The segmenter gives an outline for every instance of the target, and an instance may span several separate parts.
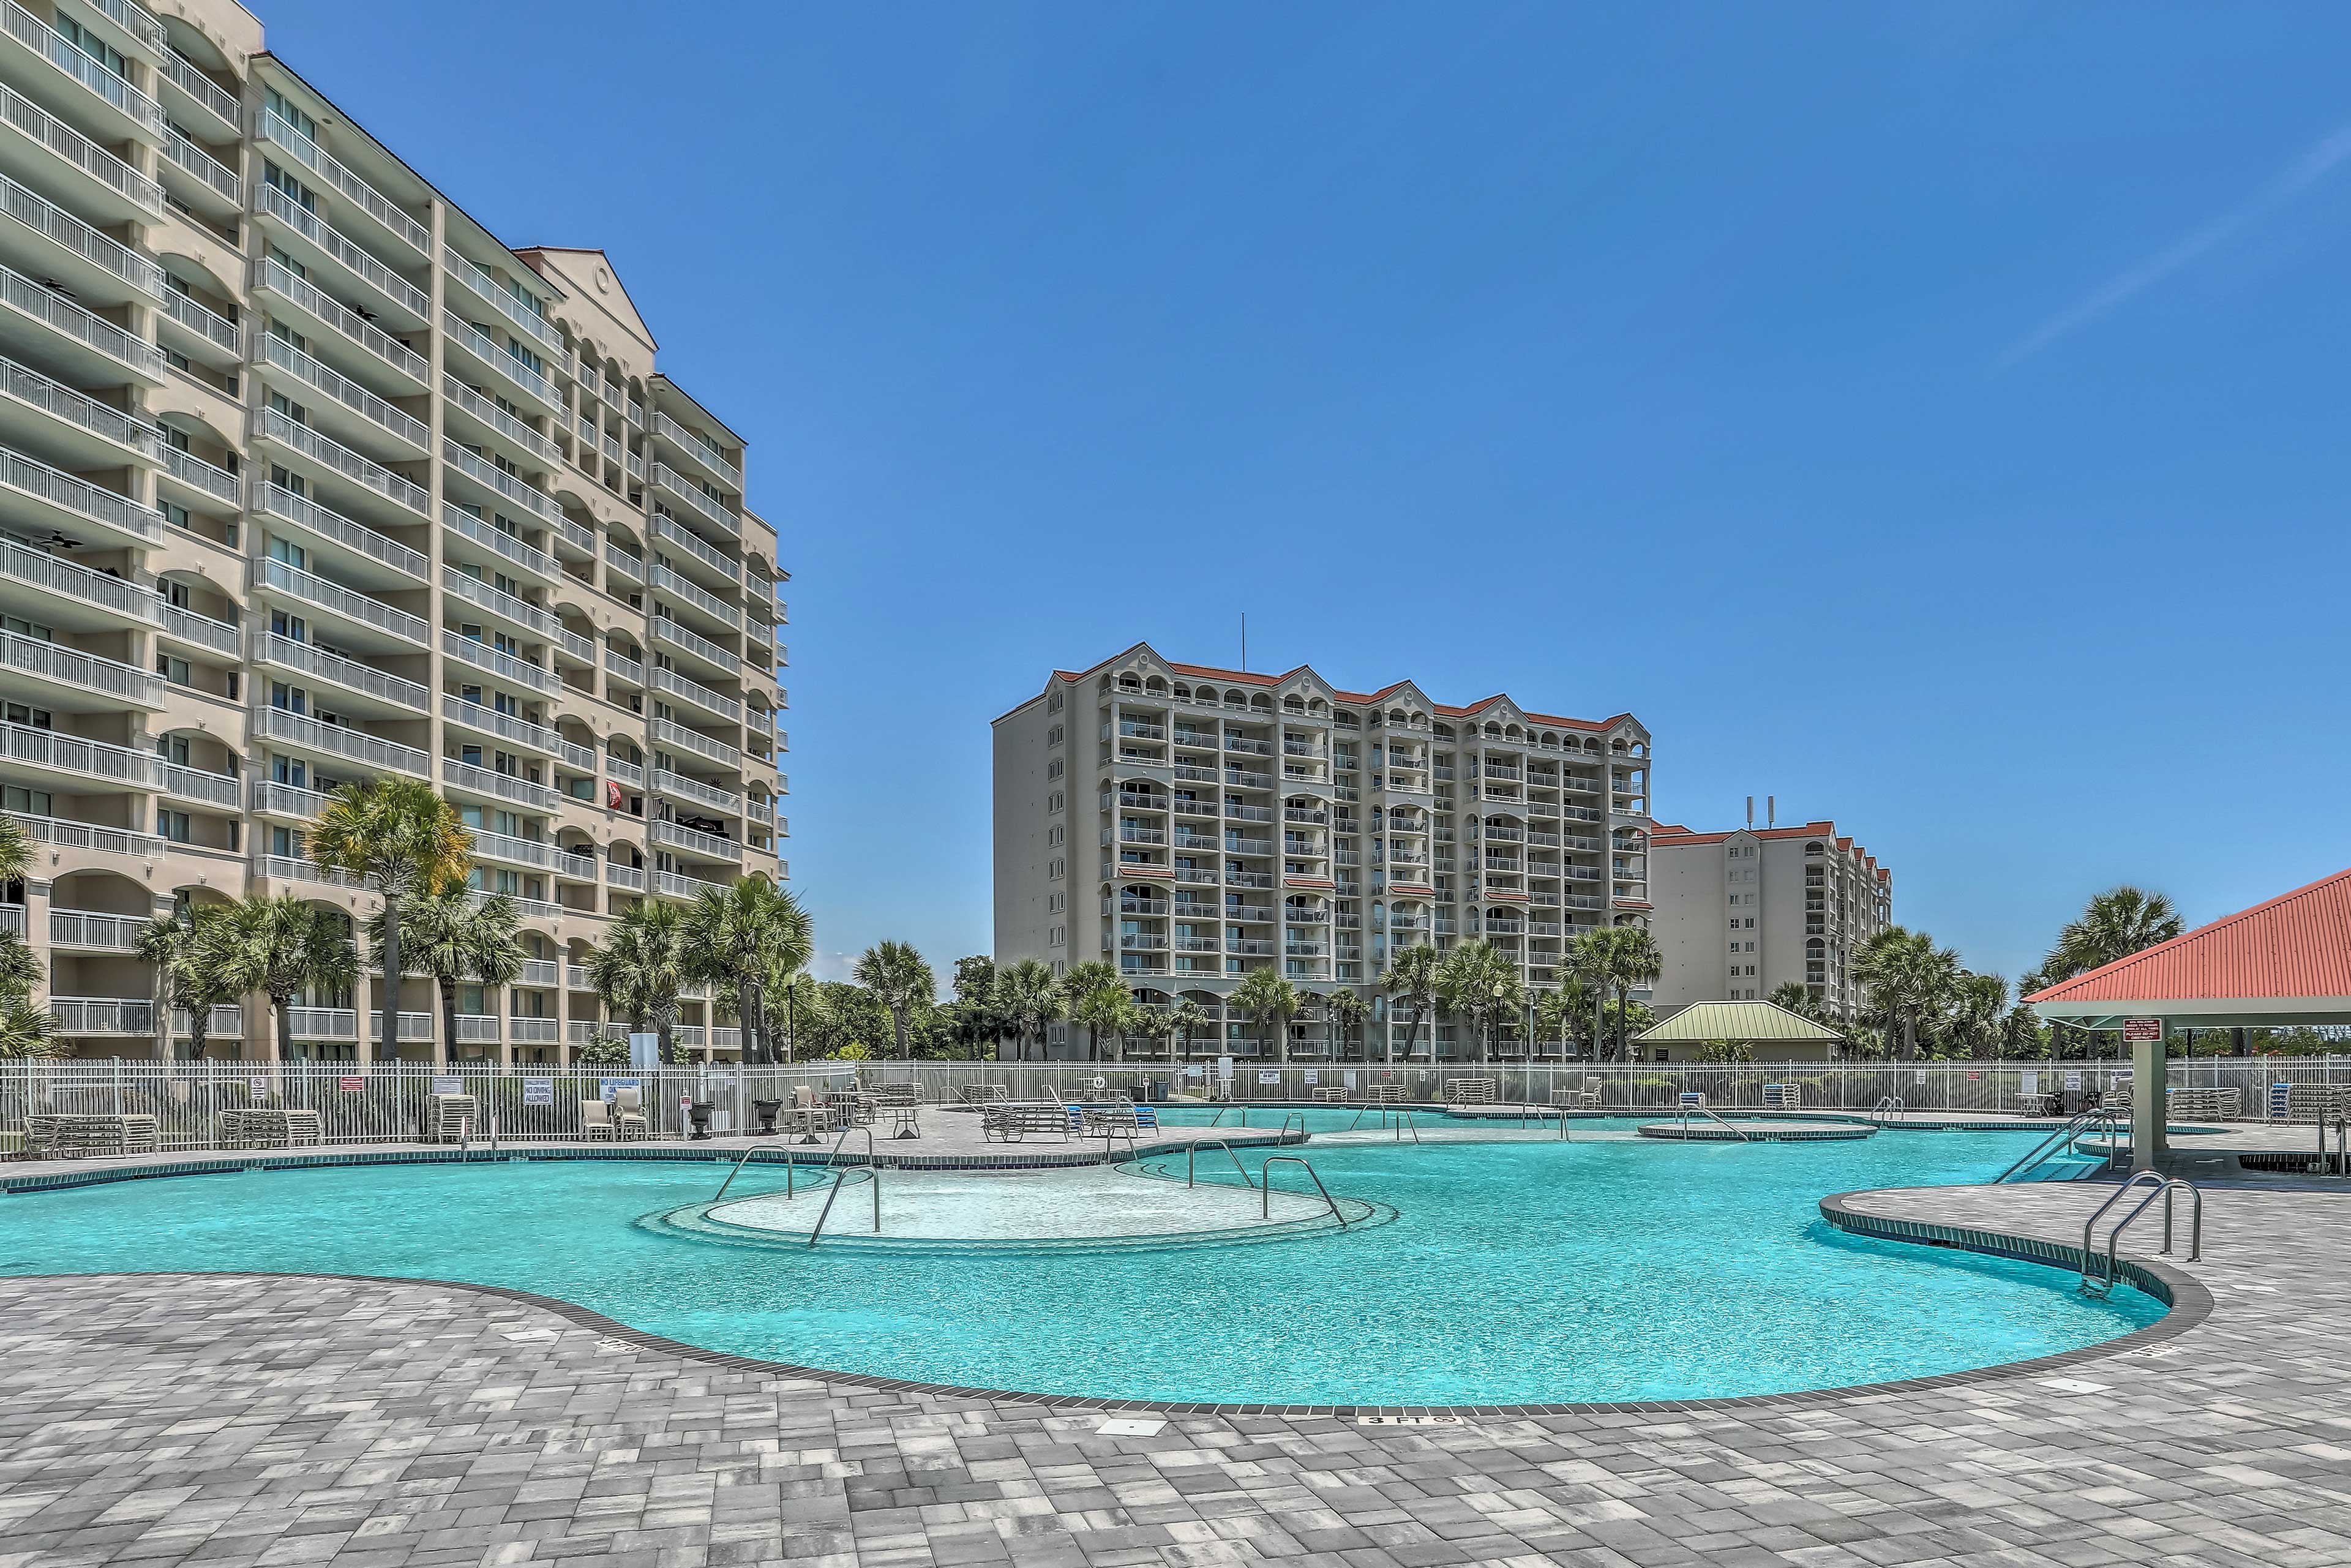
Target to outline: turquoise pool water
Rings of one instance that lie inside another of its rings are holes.
[[[724,1170],[715,1164],[587,1162],[354,1167],[154,1180],[0,1198],[0,1273],[243,1270],[375,1274],[500,1284],[569,1300],[642,1330],[714,1349],[844,1372],[1055,1394],[1283,1403],[1501,1403],[1695,1397],[1788,1391],[1962,1370],[2087,1345],[2155,1321],[2161,1305],[2126,1289],[2105,1302],[2080,1299],[2059,1270],[1841,1236],[1818,1221],[1817,1198],[1834,1190],[1987,1180],[2035,1140],[2009,1134],[1887,1133],[1859,1143],[1688,1146],[1644,1141],[1310,1145],[1305,1151],[1332,1191],[1395,1209],[1379,1227],[1248,1245],[1001,1255],[876,1253],[723,1246],[638,1228],[636,1219],[710,1197]],[[755,1166],[729,1197],[781,1186]],[[1296,1168],[1275,1167],[1278,1183],[1304,1185]]]

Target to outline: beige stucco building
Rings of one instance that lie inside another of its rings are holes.
[[[291,890],[364,918],[375,898],[304,858],[304,827],[334,783],[389,772],[433,781],[475,827],[479,883],[519,900],[534,959],[518,986],[466,998],[457,1053],[550,1061],[600,1026],[576,962],[618,909],[641,897],[684,898],[747,872],[784,877],[780,571],[774,530],[745,508],[745,439],[661,371],[653,333],[598,250],[508,247],[271,53],[256,19],[225,0],[36,0],[7,5],[0,42],[0,609],[5,711],[0,728],[0,802],[36,839],[36,869],[4,913],[47,961],[57,1026],[83,1054],[148,1053],[161,1045],[146,969],[127,949],[142,922],[180,904]],[[295,1030],[302,1056],[360,1058],[377,998],[363,980],[354,995],[306,998]],[[412,979],[397,1005],[410,1055],[427,1050],[434,1025],[426,983]],[[272,1041],[230,1009],[214,1030],[256,1056]],[[725,1051],[734,1042],[698,999],[688,1041]]]
[[[1766,999],[1782,983],[1801,982],[1834,1018],[1851,1019],[1863,1002],[1852,978],[1852,961],[1868,939],[1892,924],[1890,872],[1829,821],[1710,833],[1659,823],[1650,838],[1655,911],[1651,925],[1665,962],[1654,1005],[1661,1011],[1699,1001]]]
[[[1462,707],[1435,703],[1408,680],[1371,692],[1343,691],[1306,666],[1276,676],[1171,663],[1144,643],[1082,672],[1061,672],[994,725],[995,950],[998,963],[1112,961],[1147,1006],[1189,998],[1220,1021],[1196,1050],[1258,1053],[1251,1027],[1222,1013],[1223,999],[1251,970],[1272,967],[1310,994],[1353,988],[1374,1008],[1371,1023],[1348,1051],[1382,1060],[1390,1030],[1400,1061],[1410,1019],[1391,1014],[1378,984],[1395,948],[1482,936],[1517,961],[1530,988],[1555,986],[1564,941],[1591,925],[1646,921],[1650,734],[1629,714],[1593,721],[1531,712],[1503,695]],[[1290,1028],[1292,1058],[1331,1053],[1323,1021],[1310,1016]],[[1447,1022],[1434,1031],[1439,1058],[1468,1055],[1472,1043]],[[1054,1054],[1084,1054],[1063,1032]]]

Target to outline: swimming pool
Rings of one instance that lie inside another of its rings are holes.
[[[1792,1391],[1960,1371],[2086,1346],[2155,1322],[2163,1306],[2126,1288],[2106,1301],[2082,1300],[2055,1269],[1844,1236],[1818,1219],[1817,1199],[1836,1190],[1987,1180],[2037,1140],[2033,1134],[1885,1133],[1858,1143],[1685,1146],[1628,1138],[1469,1143],[1314,1142],[1304,1150],[1333,1193],[1394,1211],[1387,1223],[1240,1246],[924,1252],[716,1245],[635,1223],[709,1198],[723,1171],[716,1164],[611,1161],[353,1166],[121,1183],[0,1198],[0,1273],[256,1270],[388,1275],[484,1283],[560,1298],[646,1332],[703,1347],[826,1370],[970,1386],[1118,1398],[1315,1404],[1499,1404],[1701,1397]],[[780,1189],[774,1173],[751,1166],[729,1197]],[[1039,1172],[965,1180],[1041,1184],[1067,1178]]]

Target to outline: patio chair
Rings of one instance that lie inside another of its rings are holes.
[[[583,1135],[586,1141],[617,1141],[617,1134],[606,1102],[599,1098],[579,1101]]]
[[[643,1089],[634,1087],[616,1088],[613,1109],[619,1139],[624,1140],[631,1136],[631,1127],[635,1128],[635,1137],[642,1139],[650,1138],[650,1125],[643,1110]]]
[[[443,1093],[433,1095],[429,1133],[434,1141],[444,1142],[455,1141],[469,1134],[481,1137],[486,1131],[480,1117],[477,1096],[462,1093]]]

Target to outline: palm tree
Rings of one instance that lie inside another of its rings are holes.
[[[1039,960],[1027,959],[998,974],[998,1001],[1012,1026],[1016,1040],[1016,1061],[1026,1061],[1026,1044],[1033,1036],[1041,1047],[1047,1028],[1066,1012],[1066,998],[1050,967]]]
[[[909,1059],[909,1020],[915,1007],[935,1002],[935,977],[929,965],[911,945],[886,939],[866,949],[852,969],[852,981],[866,989],[892,1015],[900,1060]]]
[[[397,1025],[402,974],[401,919],[403,903],[449,883],[465,883],[469,873],[474,840],[453,807],[424,780],[383,774],[365,782],[349,781],[331,790],[306,840],[310,856],[320,864],[372,879],[383,896],[379,1037],[374,1047],[378,1060],[397,1060]]]
[[[1458,945],[1441,960],[1437,977],[1437,1002],[1448,1012],[1469,1022],[1478,1038],[1479,1062],[1490,1059],[1492,1028],[1500,1019],[1516,1015],[1521,999],[1515,964],[1483,938],[1472,938]]]
[[[757,876],[743,876],[731,885],[705,890],[687,912],[687,981],[707,981],[731,994],[743,1032],[743,1060],[755,1065],[777,1061],[763,994],[770,984],[783,981],[808,964],[813,953],[813,922],[793,895]]]
[[[7,929],[0,929],[0,997],[28,997],[46,979],[46,971],[40,957],[28,946],[22,934]]]
[[[152,996],[156,1017],[156,1048],[158,1060],[170,1060],[172,1037],[172,1014],[176,1002],[176,983],[193,932],[192,918],[176,911],[171,916],[152,918],[134,939],[133,953],[152,967]]]
[[[1616,927],[1596,926],[1581,932],[1566,945],[1564,985],[1573,988],[1578,998],[1577,1010],[1588,1019],[1590,1052],[1594,1061],[1603,1059],[1603,1026],[1605,993],[1609,981]],[[1583,1000],[1589,992],[1588,1006]]]
[[[1131,1004],[1127,991],[1113,980],[1081,993],[1069,993],[1068,1014],[1071,1021],[1088,1030],[1090,1042],[1089,1061],[1100,1059],[1100,1039],[1104,1032],[1114,1032],[1121,1019],[1122,1009]],[[1086,965],[1083,968],[1109,967],[1105,966]]]
[[[1369,1004],[1353,989],[1343,988],[1330,993],[1324,1000],[1325,1018],[1332,1035],[1332,1056],[1336,1059],[1343,1057],[1343,1045],[1359,1030],[1370,1011]]]
[[[442,1060],[444,1064],[455,1061],[458,990],[467,980],[492,990],[511,985],[520,977],[527,956],[518,938],[518,913],[512,900],[501,894],[479,900],[461,883],[444,883],[415,898],[402,920],[407,945],[406,967],[423,972],[434,981],[441,1016]],[[379,954],[391,935],[386,908],[369,922],[370,945]]]
[[[1766,998],[1770,1003],[1785,1010],[1814,1021],[1822,1021],[1819,1007],[1807,986],[1802,981],[1790,980],[1776,986]]]
[[[1959,973],[1952,990],[1953,1013],[1951,1028],[1952,1040],[1975,1060],[1991,1060],[1999,1053],[2004,1013],[2008,1001],[2008,985],[2003,977],[1996,974]]]
[[[236,996],[266,995],[272,1006],[279,1061],[292,1058],[291,1007],[306,988],[340,991],[356,981],[358,962],[347,920],[338,911],[307,902],[290,892],[271,897],[242,899],[198,924],[188,961],[206,972],[200,987]]]
[[[592,953],[588,966],[590,982],[608,1012],[627,1017],[634,1032],[643,1032],[649,1022],[658,1035],[658,1056],[665,1064],[674,1059],[680,991],[684,984],[687,960],[684,915],[673,904],[648,899],[634,905],[617,920],[606,943]]]
[[[1558,1039],[1564,1057],[1567,1035],[1575,1011],[1575,999],[1563,988],[1538,991],[1532,1003],[1533,1027],[1539,1038],[1545,1040]]]
[[[2031,990],[2020,986],[2020,995],[2028,995],[2180,936],[2185,925],[2168,896],[2124,884],[2090,898],[2081,915],[2063,927]]]
[[[33,852],[32,841],[23,826],[13,817],[0,814],[0,884],[24,880],[32,870]]]
[[[23,996],[0,996],[0,1060],[46,1060],[61,1058],[67,1054],[67,1045],[55,1037],[48,1008]]]
[[[774,1059],[773,1042],[779,1034],[786,1040],[785,1061],[796,1054],[797,1030],[801,1028],[820,1029],[831,1012],[818,981],[802,967],[788,973],[768,975],[762,998],[764,1017],[763,1025],[770,1058]]]
[[[203,1061],[207,1051],[211,1013],[215,1007],[237,1003],[244,995],[215,965],[203,961],[209,940],[204,928],[226,916],[225,905],[197,904],[190,909],[188,936],[173,960],[172,990],[178,1003],[189,1011],[193,1060]]]
[[[1260,1059],[1268,1035],[1272,1034],[1277,1043],[1277,1061],[1288,1061],[1288,1024],[1300,1011],[1301,1002],[1296,989],[1288,979],[1268,967],[1251,971],[1228,997],[1228,1007],[1236,1008],[1252,1022],[1259,1047]]]
[[[1414,1016],[1407,1040],[1407,1060],[1414,1054],[1415,1043],[1423,1021],[1433,1018],[1437,994],[1437,978],[1441,958],[1434,946],[1422,943],[1395,951],[1383,982],[1387,993],[1412,1007]],[[1384,1061],[1393,1065],[1392,1035],[1387,1042]],[[1433,1059],[1434,1044],[1432,1030],[1431,1047]]]
[[[1900,1029],[1899,1057],[1905,1061],[1915,1060],[1920,1026],[1928,1018],[1939,1016],[1949,1001],[1959,973],[1955,952],[1935,948],[1930,936],[1895,925],[1871,937],[1855,956],[1853,975],[1874,1008],[1886,1020],[1889,1030]]]
[[[1611,928],[1609,953],[1608,981],[1615,992],[1617,1010],[1617,1059],[1630,1061],[1626,1022],[1630,989],[1653,985],[1662,973],[1663,957],[1653,936],[1646,927],[1620,926]]]
[[[1059,981],[1063,1006],[1071,1022],[1084,1025],[1089,1030],[1089,1061],[1098,1060],[1100,1024],[1080,1017],[1080,1006],[1090,997],[1106,988],[1117,988],[1121,984],[1118,969],[1108,962],[1095,960],[1074,964]]]
[[[1181,1042],[1183,1055],[1188,1058],[1192,1039],[1198,1031],[1208,1027],[1213,1021],[1206,1010],[1189,998],[1180,998],[1159,1019],[1168,1036],[1170,1062],[1177,1058],[1177,1041]]]

